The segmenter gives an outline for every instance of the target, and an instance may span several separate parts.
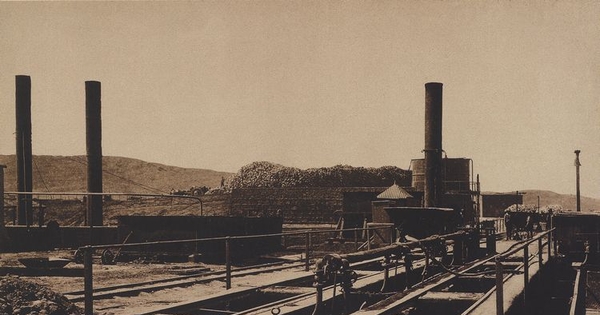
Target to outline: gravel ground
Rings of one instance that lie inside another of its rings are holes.
[[[42,302],[48,300],[56,304],[60,294],[83,290],[84,286],[83,276],[46,276],[40,275],[32,276],[3,274],[0,278],[5,286],[0,288],[17,288],[22,294],[10,301],[12,312],[7,311],[9,302],[4,297],[6,291],[0,291],[0,315],[11,314],[79,314],[73,310],[65,312],[49,312],[48,310],[54,307],[52,303],[46,307],[42,307]],[[223,268],[219,266],[210,266],[192,263],[171,263],[167,264],[151,263],[121,263],[114,265],[103,265],[95,262],[93,268],[93,281],[94,287],[102,287],[169,278],[176,276],[184,269],[204,266],[216,270]],[[143,306],[148,306],[150,294],[142,294],[137,297],[117,298],[110,300],[99,300],[94,303],[94,309],[99,314],[132,314],[130,307]],[[72,258],[72,251],[55,251],[47,252],[7,253],[0,254],[0,267],[7,267],[18,268],[12,270],[24,270],[24,266],[17,260],[21,258],[48,257]],[[152,302],[156,304],[162,304],[182,301],[182,297],[189,295],[189,293],[179,292],[175,289],[160,291],[160,296],[151,296]],[[205,288],[210,292],[221,289],[224,285],[218,282],[214,284],[208,283]],[[65,271],[83,269],[83,265],[72,262],[64,267]],[[48,311],[35,313],[33,308],[23,308],[22,305],[35,304]],[[51,293],[56,294],[49,298],[42,299],[35,294],[29,294],[37,289],[43,297]],[[77,303],[78,306],[83,307],[83,303]]]
[[[77,276],[31,276],[1,275],[0,280],[10,283],[14,280],[30,284],[24,291],[34,291],[43,292],[34,294],[22,299],[12,307],[20,308],[19,312],[9,312],[2,309],[4,301],[0,296],[0,315],[43,314],[80,314],[83,302],[74,304],[79,308],[65,308],[73,306],[61,295],[70,292],[84,290],[83,277]],[[152,293],[142,293],[136,296],[128,297],[120,297],[94,301],[94,310],[96,314],[109,315],[134,314],[163,305],[186,301],[221,292],[225,289],[225,283],[221,281],[213,281],[209,283],[194,285],[189,287],[168,289]],[[206,267],[212,270],[223,270],[224,266],[193,263],[119,263],[115,265],[103,265],[98,262],[93,265],[94,288],[161,279],[177,276],[185,269],[197,267]],[[72,251],[54,251],[50,252],[9,253],[0,254],[0,267],[19,267],[24,268],[18,260],[19,258],[38,257],[57,257],[68,258],[72,257]],[[259,275],[235,278],[232,283],[232,288],[254,286],[269,282],[279,278],[283,279],[297,274],[301,270],[286,270],[269,273],[269,276]],[[64,269],[82,269],[83,265],[70,262]],[[68,303],[58,311],[54,310],[55,305],[62,306],[63,301]],[[36,313],[32,305],[46,311]]]

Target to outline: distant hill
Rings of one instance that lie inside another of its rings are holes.
[[[136,159],[121,157],[103,156],[103,183],[105,192],[138,193],[169,193],[171,189],[180,190],[186,190],[193,186],[219,187],[221,182],[221,178],[231,179],[236,174],[203,169],[183,168],[148,162]],[[33,156],[33,169],[34,191],[67,192],[84,192],[87,186],[86,179],[87,161],[85,156],[42,156]],[[540,206],[555,205],[560,205],[566,210],[576,210],[576,195],[560,194],[549,191],[539,190],[523,190],[524,204],[537,204],[537,197],[540,196]],[[0,155],[0,164],[6,165],[5,174],[5,191],[16,191],[16,159],[14,155]],[[591,210],[600,212],[600,200],[581,196],[582,212]]]
[[[180,190],[186,190],[194,186],[219,187],[222,177],[227,178],[231,177],[234,173],[221,172],[203,169],[184,168],[146,162],[141,160],[121,157],[103,156],[103,192],[140,193],[169,193],[171,189]],[[63,192],[85,192],[87,187],[87,160],[85,156],[42,156],[33,156],[33,191]],[[17,191],[16,166],[16,160],[15,155],[0,155],[0,164],[6,165],[5,174],[5,191]]]
[[[540,206],[561,205],[564,210],[576,210],[576,195],[572,194],[559,194],[551,191],[539,190],[524,190],[518,192],[523,194],[523,204],[528,205],[537,205],[539,195],[540,201]],[[589,211],[600,212],[600,199],[597,199],[581,196],[581,211]],[[510,194],[515,192],[507,192],[501,194]],[[487,194],[491,194],[491,192],[484,192]]]

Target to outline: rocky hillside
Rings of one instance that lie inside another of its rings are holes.
[[[232,177],[232,173],[201,169],[182,168],[147,162],[135,159],[120,157],[104,156],[103,161],[103,184],[105,192],[138,193],[169,193],[171,189],[180,190],[187,190],[194,186],[202,186],[215,187],[220,186],[222,177],[227,178]],[[33,191],[63,192],[82,192],[86,190],[87,185],[86,181],[87,161],[85,156],[33,156]],[[16,191],[16,159],[14,155],[0,155],[0,164],[6,165],[5,174],[5,191]]]

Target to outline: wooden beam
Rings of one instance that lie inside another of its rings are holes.
[[[433,291],[429,291],[424,295],[419,298],[420,301],[434,302],[447,301],[470,301],[474,302],[480,299],[484,296],[484,293],[474,292],[451,292]]]

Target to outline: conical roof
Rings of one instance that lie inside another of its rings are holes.
[[[403,199],[412,198],[412,195],[411,195],[402,188],[395,183],[394,184],[376,197],[379,199],[393,199],[391,200]]]

